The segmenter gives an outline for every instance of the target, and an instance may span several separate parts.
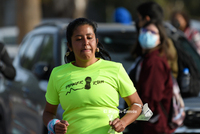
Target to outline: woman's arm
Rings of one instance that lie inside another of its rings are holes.
[[[46,127],[47,125],[48,127],[48,123],[57,116],[56,115],[58,105],[52,105],[47,102],[46,101],[46,105],[43,113],[43,121]],[[61,121],[55,124],[54,129],[55,133],[64,134],[67,132],[67,126],[69,125],[67,121],[61,120]]]
[[[43,121],[45,125],[46,127],[48,123],[48,122],[56,117],[56,114],[58,105],[52,105],[47,102],[46,101],[46,105],[43,113]]]
[[[129,109],[127,113],[120,119],[118,118],[113,121],[109,123],[113,128],[115,131],[120,132],[124,131],[125,127],[129,125],[130,124],[135,121],[140,114],[142,110],[142,108],[137,105],[134,105],[134,103],[141,104],[139,105],[143,106],[143,104],[137,92],[136,92],[131,95],[127,97],[124,97],[124,99],[130,108]]]

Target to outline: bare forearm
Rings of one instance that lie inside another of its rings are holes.
[[[124,98],[124,99],[129,107],[128,111],[126,113],[121,119],[124,123],[126,127],[127,126],[136,120],[137,118],[140,114],[142,110],[143,104],[140,98],[137,93],[137,92],[133,93],[132,95],[125,97]]]
[[[56,117],[55,116],[55,115],[51,113],[47,112],[44,112],[43,115],[43,121],[45,126],[47,126],[48,122]]]
[[[55,118],[57,110],[58,105],[53,105],[47,102],[46,101],[46,105],[43,113],[43,121],[45,126],[47,126],[48,122],[53,119]]]
[[[131,105],[129,110],[127,111],[126,112],[126,113],[121,119],[125,124],[127,126],[136,120],[137,118],[140,114],[142,110],[143,109],[136,105]]]

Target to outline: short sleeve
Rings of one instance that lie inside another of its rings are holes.
[[[47,102],[53,105],[58,105],[59,103],[59,99],[58,92],[57,92],[55,83],[56,79],[55,71],[53,70],[50,76],[47,88],[47,91],[45,95],[46,99]]]
[[[122,65],[122,63],[119,68],[118,76],[119,92],[119,93],[122,98],[125,97],[129,96],[136,92],[136,90],[133,84],[133,83],[127,73]]]

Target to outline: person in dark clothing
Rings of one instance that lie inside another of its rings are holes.
[[[162,7],[157,3],[152,1],[148,2],[143,3],[137,7],[137,11],[138,19],[136,22],[136,27],[139,35],[139,29],[147,23],[150,22],[155,22],[160,24],[163,25],[163,19],[164,15]],[[168,62],[169,65],[172,71],[173,76],[176,78],[177,78],[178,74],[178,55],[175,47],[173,41],[169,38],[167,38],[167,45],[166,54]],[[140,51],[137,50],[142,48],[140,46],[140,45],[134,45],[134,47],[131,53],[131,54],[135,59],[140,55]],[[136,42],[139,44],[138,41]],[[132,68],[128,69],[131,70],[131,69]]]
[[[13,65],[12,66],[12,61],[8,54],[8,53],[5,46],[1,41],[0,43],[0,71],[3,75],[4,77],[10,80],[13,80],[14,79],[16,75],[16,71]]]
[[[157,3],[152,1],[148,2],[143,3],[137,7],[138,19],[137,26],[137,30],[139,30],[142,26],[149,21],[160,23],[163,23],[163,19],[164,15],[162,7]]]
[[[149,22],[143,26],[140,30],[138,40],[140,45],[142,49],[137,51],[140,51],[142,57],[136,67],[136,75],[132,75],[133,69],[129,74],[131,79],[138,90],[139,95],[144,103],[148,103],[149,107],[152,111],[154,115],[148,122],[139,122],[138,120],[137,126],[139,123],[140,131],[139,133],[146,134],[170,134],[174,132],[174,129],[171,129],[168,125],[168,120],[163,111],[162,110],[160,103],[163,105],[169,115],[170,109],[173,90],[173,86],[171,74],[171,70],[168,64],[166,54],[167,45],[166,43],[167,37],[165,34],[164,27],[159,23]]]

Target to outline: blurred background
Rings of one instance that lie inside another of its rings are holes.
[[[41,64],[35,64],[40,62],[39,56],[46,56],[47,51],[49,55],[45,59],[49,65],[54,66],[54,61],[48,59],[56,59],[55,61],[61,61],[60,55],[64,56],[66,48],[65,39],[63,42],[61,34],[51,32],[50,34],[43,29],[39,32],[29,34],[30,38],[26,40],[21,41],[27,33],[33,30],[40,23],[46,21],[58,19],[73,19],[79,17],[85,17],[95,21],[109,23],[114,22],[114,12],[116,8],[123,7],[130,11],[133,21],[137,19],[137,15],[136,10],[137,6],[144,2],[150,1],[154,1],[161,5],[164,11],[164,20],[169,22],[171,14],[174,10],[178,10],[186,12],[192,20],[197,23],[192,25],[200,31],[200,0],[0,0],[0,41],[5,43],[9,54],[12,59],[16,58],[15,66],[18,72],[17,79],[12,84],[11,82],[7,84],[10,90],[5,90],[7,87],[3,87],[4,90],[0,90],[0,98],[6,98],[6,103],[21,104],[19,105],[8,105],[11,106],[16,106],[13,109],[17,111],[8,112],[4,112],[9,115],[6,117],[15,117],[14,122],[17,126],[13,130],[22,129],[26,133],[33,130],[37,130],[40,125],[37,121],[42,123],[41,118],[44,100],[45,100],[44,95],[48,81],[47,79],[39,78],[35,75],[34,71],[31,67],[27,69],[26,65],[29,65],[29,62],[39,66]],[[121,26],[112,27],[109,25],[105,27],[99,25],[101,29],[98,37],[102,37],[102,42],[109,44],[108,46],[113,49],[113,46],[118,46],[116,50],[117,53],[111,51],[113,61],[123,61],[123,65],[129,68],[132,63],[132,61],[126,57],[130,56],[128,52],[137,38],[135,30],[135,26],[126,27],[126,34]],[[199,102],[200,98],[193,98],[186,103],[188,116],[188,126],[192,128],[198,128],[198,130],[192,130],[188,129],[187,132],[191,133],[192,132],[200,133],[199,116],[200,118],[200,109]],[[60,54],[56,56],[52,54],[53,51],[54,37],[61,36],[55,52],[62,50]],[[192,49],[190,44],[185,38],[181,38],[181,44],[189,47],[182,47],[194,53],[193,48]],[[4,124],[3,116],[0,115],[0,134],[2,126],[1,121]],[[8,101],[9,95],[13,95],[14,92],[14,100]],[[25,44],[21,52],[17,55],[19,46],[23,46]],[[200,63],[200,57],[195,55],[197,63]],[[179,132],[186,132],[187,128],[183,127]],[[33,47],[26,48],[27,44],[31,46],[32,42],[35,46]],[[37,117],[38,120],[33,120],[35,124],[29,121],[30,120]],[[174,38],[183,36],[182,34],[178,33]],[[10,94],[5,95],[3,91],[9,91]],[[32,38],[37,40],[36,45],[32,41]],[[25,61],[23,67],[20,58]],[[43,49],[41,48],[46,45],[49,49]],[[20,116],[9,116],[13,112],[16,115]],[[168,28],[172,36],[175,34]],[[42,43],[43,38],[48,42]],[[28,51],[33,51],[29,56]],[[42,64],[41,68],[47,66]],[[19,99],[20,101],[15,101],[15,98]],[[63,30],[61,29],[56,29],[55,31]],[[110,35],[114,35],[110,40]],[[31,61],[26,62],[28,58]],[[31,129],[24,126],[30,126]],[[37,36],[42,33],[41,37]],[[113,32],[113,27],[116,31]],[[30,95],[27,98],[26,94]],[[111,39],[115,40],[113,43]],[[124,47],[124,45],[128,46],[130,47]],[[36,51],[41,49],[43,51]],[[26,115],[24,119],[22,116]],[[19,125],[20,120],[22,123]],[[121,41],[126,39],[126,41]],[[25,52],[25,50],[30,50]],[[43,97],[38,97],[39,95]],[[120,40],[116,40],[120,38]]]
[[[140,4],[144,2],[150,0],[137,0],[139,1],[131,0],[74,0],[0,0],[0,37],[4,27],[6,27],[8,32],[9,27],[12,32],[9,32],[9,34],[15,34],[19,35],[15,38],[12,38],[12,41],[6,39],[9,43],[15,42],[18,44],[21,42],[24,35],[33,29],[37,24],[46,19],[65,18],[69,18],[86,17],[95,21],[100,22],[112,22],[113,20],[112,18],[115,8],[120,7],[124,7],[128,9],[131,13],[133,20],[137,19],[136,18],[136,7]],[[165,20],[169,20],[170,15],[175,9],[182,10],[189,14],[191,19],[200,20],[200,0],[154,0],[162,6],[164,10],[165,16]]]

